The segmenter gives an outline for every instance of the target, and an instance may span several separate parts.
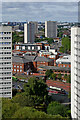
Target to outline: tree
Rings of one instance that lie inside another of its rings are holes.
[[[53,80],[56,80],[56,74],[54,72],[52,75]]]
[[[71,75],[68,75],[67,77],[67,81],[65,82],[70,83],[71,83]]]
[[[2,116],[3,120],[4,118],[8,119],[6,118],[11,118],[12,115],[19,109],[20,109],[20,105],[17,103],[12,103],[10,99],[3,99],[2,104]]]
[[[58,75],[58,79],[61,80],[62,76],[60,72]]]
[[[14,97],[17,93],[18,91],[16,89],[12,89],[12,96]]]
[[[26,94],[24,93],[21,93],[17,94],[17,95],[13,97],[12,102],[15,103],[19,103],[20,106],[34,106],[34,102],[30,95],[26,96]]]
[[[69,116],[67,114],[67,110],[69,110],[69,107],[67,107],[57,102],[52,102],[48,105],[47,109],[47,113],[52,115],[56,115],[59,114],[64,117]]]
[[[47,42],[50,44],[52,44],[54,42],[53,38],[47,38]]]
[[[51,76],[53,72],[51,69],[49,70],[47,70],[45,74],[47,77],[51,77]]]
[[[59,120],[60,118],[65,120],[69,120],[67,118],[63,118],[63,117],[59,115],[56,115],[52,116],[54,115],[49,115],[43,112],[39,111],[38,111],[35,109],[31,107],[24,107],[20,109],[11,117],[14,118],[19,118],[24,119],[22,118],[31,119],[31,118],[37,120],[40,118],[41,120],[41,118],[45,120],[48,119],[52,119],[50,118],[54,119],[58,119]]]
[[[65,37],[63,38],[62,39],[62,47],[60,47],[59,51],[63,53],[68,53],[71,49],[71,39],[70,41],[69,37]]]
[[[40,104],[44,102],[47,102],[48,93],[47,89],[47,85],[45,84],[43,80],[37,80],[34,76],[32,79],[31,77],[28,81],[28,83],[24,84],[24,89],[26,96],[30,95],[30,96],[33,100],[35,104]]]
[[[24,38],[24,36],[20,36],[18,35],[23,33],[22,32],[17,34],[18,33],[14,32],[12,34],[12,39],[13,37],[12,42],[12,43],[19,42],[23,42]]]
[[[67,79],[67,74],[65,74],[64,77],[64,79]]]

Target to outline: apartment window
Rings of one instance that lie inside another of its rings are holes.
[[[22,68],[22,66],[19,67]]]
[[[16,69],[13,70],[16,71]]]
[[[16,67],[19,68],[19,66]]]
[[[16,70],[19,71],[19,69]]]
[[[32,46],[32,50],[34,50],[34,46]]]
[[[13,66],[16,67],[16,65]]]
[[[11,82],[1,82],[0,84],[11,84]]]
[[[40,50],[40,46],[38,46],[38,50]]]
[[[29,51],[30,50],[30,46],[28,46]]]
[[[25,50],[25,46],[22,46],[22,50]]]
[[[62,66],[65,67],[65,65]]]
[[[22,72],[22,70],[19,71]]]

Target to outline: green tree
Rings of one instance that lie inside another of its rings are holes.
[[[50,70],[47,70],[45,73],[45,74],[47,77],[51,77],[51,76],[53,72],[50,68]]]
[[[47,89],[47,85],[45,84],[43,80],[39,80],[34,77],[32,79],[31,77],[28,81],[28,83],[24,84],[24,90],[26,94],[26,95],[30,95],[35,103],[36,105],[36,103],[39,104],[44,103],[42,102],[47,102],[48,93]]]
[[[19,103],[20,106],[34,106],[34,102],[31,96],[29,94],[27,97],[25,93],[18,93],[20,94],[15,94],[17,95],[13,97],[12,102],[15,103]]]
[[[43,112],[39,111],[36,110],[36,109],[29,107],[25,107],[20,109],[11,117],[14,118],[21,118],[32,119],[30,118],[37,120],[40,118],[44,119],[44,120],[48,119],[52,119],[50,118],[59,120],[61,118],[65,120],[69,120],[67,118],[63,118],[63,117],[59,115],[56,115],[52,116],[54,115],[49,115]]]
[[[56,80],[56,74],[54,72],[52,75],[52,79],[55,80]]]
[[[68,53],[71,49],[71,39],[70,41],[69,37],[65,37],[63,38],[62,39],[62,47],[60,47],[59,51],[63,53]]]
[[[67,81],[67,77],[68,77],[66,73],[64,76],[64,80],[65,78]]]
[[[56,74],[54,72],[52,75],[53,80],[56,80]]]
[[[67,81],[65,82],[70,83],[71,83],[71,75],[68,75],[67,77]]]
[[[58,75],[58,79],[61,80],[62,76],[60,72]]]
[[[22,32],[18,34],[15,32],[13,32],[12,35],[12,43],[19,42],[23,42],[24,38],[24,36],[20,36],[18,35],[23,33]]]
[[[14,97],[17,93],[18,91],[16,89],[12,89],[12,96]]]
[[[3,99],[2,104],[2,116],[3,120],[5,118],[11,118],[12,115],[19,109],[20,109],[20,107],[18,103],[12,103],[10,99]]]
[[[58,115],[59,114],[64,117],[69,116],[67,114],[67,110],[69,110],[69,107],[67,107],[57,102],[52,102],[48,105],[47,109],[47,113],[53,115]]]
[[[53,38],[47,38],[47,42],[50,44],[52,44],[54,42]]]

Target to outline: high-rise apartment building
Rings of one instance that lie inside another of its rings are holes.
[[[52,38],[56,38],[57,36],[57,22],[55,21],[45,21],[45,37]]]
[[[35,35],[35,27],[34,23],[29,22],[25,24],[24,25],[24,43],[34,43]]]
[[[38,33],[38,22],[34,21],[32,21],[28,23],[33,23],[34,24],[35,34]]]
[[[12,27],[8,26],[0,26],[0,97],[5,97],[12,98]]]
[[[73,120],[75,117],[76,120],[80,120],[80,27],[72,27],[71,30],[71,113]]]

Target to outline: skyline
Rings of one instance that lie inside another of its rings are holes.
[[[78,3],[76,2],[65,2],[67,3],[63,2],[13,2],[13,5],[12,2],[2,2],[2,20],[3,22],[7,21],[8,23],[8,21],[13,22],[23,22],[27,20],[28,21],[40,21],[42,22],[50,20],[52,21],[65,22],[77,22],[78,20]],[[68,9],[65,9],[66,8]]]

